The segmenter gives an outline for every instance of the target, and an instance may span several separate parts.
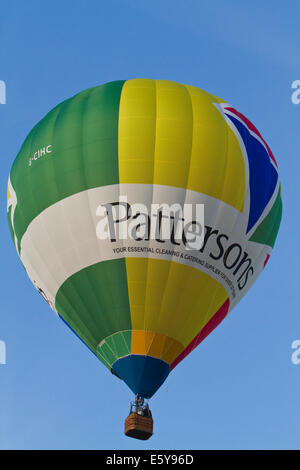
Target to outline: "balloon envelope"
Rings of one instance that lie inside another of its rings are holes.
[[[277,166],[273,154],[259,132],[249,120],[226,102],[198,88],[162,80],[135,79],[126,81],[117,81],[83,91],[55,107],[35,126],[26,139],[11,169],[8,187],[8,219],[16,249],[31,280],[52,308],[110,370],[124,380],[133,392],[147,398],[151,397],[162,384],[172,369],[185,357],[222,321],[252,285],[268,261],[280,224],[282,205]],[[182,212],[179,218],[183,224],[176,226],[174,213],[169,235],[163,238],[160,225],[154,226],[160,216],[152,212],[155,205],[200,206],[201,227],[193,219],[188,229]],[[202,242],[188,247],[188,234]]]

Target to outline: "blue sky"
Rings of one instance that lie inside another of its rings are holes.
[[[299,290],[299,195],[300,149],[299,138],[300,106],[291,103],[291,83],[300,77],[299,42],[299,2],[262,2],[175,0],[99,0],[3,1],[0,6],[0,79],[6,82],[7,103],[0,106],[0,142],[2,199],[0,220],[1,254],[0,340],[5,341],[7,350],[7,365],[0,365],[0,449],[300,449],[299,410],[300,366],[291,363],[292,341],[300,339]],[[278,162],[283,190],[284,214],[275,248],[267,267],[253,288],[221,325],[173,372],[151,402],[155,423],[155,435],[146,443],[123,436],[123,423],[132,394],[121,381],[110,375],[103,366],[54,314],[35,290],[22,267],[10,238],[6,217],[6,187],[10,167],[24,139],[32,127],[56,104],[86,88],[113,80],[138,77],[168,79],[197,86],[226,100],[254,122],[270,146]]]

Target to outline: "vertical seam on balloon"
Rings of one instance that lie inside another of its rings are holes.
[[[118,357],[119,357],[118,354],[118,343],[114,340],[116,340],[116,334],[111,336],[111,346],[114,350],[115,352],[115,356]],[[117,334],[119,333],[118,331]]]
[[[83,170],[81,174],[82,179],[84,183],[84,187],[88,188],[87,178],[86,173],[86,163],[84,157],[84,138],[85,124],[86,110],[88,106],[88,102],[92,93],[96,89],[90,89],[83,98],[81,103],[80,124],[81,124],[80,129],[81,129],[80,136],[80,158]],[[90,288],[94,295],[94,300],[95,298],[97,306],[100,308],[99,300],[95,292],[94,286],[91,283],[88,270],[85,268],[81,270],[82,275],[84,275]],[[95,333],[99,334],[99,325],[97,319],[97,315],[93,315],[87,308],[86,310],[88,316],[95,328]],[[89,197],[89,192],[87,189],[83,191],[87,204],[91,219],[93,218],[92,216]],[[74,277],[70,276],[69,281],[74,289],[73,283]],[[84,304],[83,300],[78,292],[78,297],[82,299],[82,304]],[[67,223],[70,223],[66,216]],[[100,253],[100,260],[101,258],[101,251]],[[99,249],[99,245],[97,244],[97,245]],[[106,331],[104,335],[105,338]]]
[[[98,352],[97,350],[95,354],[97,358],[101,360],[104,364],[105,365],[107,365],[110,370],[112,366],[112,363],[111,365],[105,356],[104,358],[104,354],[99,352],[99,350]]]
[[[106,328],[102,334],[99,330],[98,332],[103,337],[100,339],[107,337],[107,331],[115,331],[115,323],[111,322],[112,318],[110,314],[104,309],[102,304],[99,302],[99,298],[92,282],[91,281],[89,272],[87,269],[83,269],[82,271],[86,278],[91,290],[94,294],[94,298],[99,309],[95,317],[95,323],[98,329],[103,331],[103,322],[101,322],[99,326],[97,319],[100,313],[105,317],[105,319],[111,327],[112,328]],[[89,187],[87,178],[86,169],[86,162],[84,158],[84,138],[85,122],[86,110],[88,106],[88,102],[91,98],[92,90],[88,93],[86,101],[84,104],[82,112],[83,117],[81,124],[81,157],[83,172],[82,173],[85,185],[85,189]],[[90,197],[90,193],[87,189],[84,192],[86,198],[91,220],[93,220],[93,215],[91,211]],[[100,243],[96,243],[97,248],[99,255],[99,262],[101,262],[102,256]],[[94,315],[91,316],[94,318]]]
[[[84,157],[83,158],[84,153],[83,146],[84,140],[85,120],[86,114],[86,110],[88,106],[88,102],[91,97],[91,92],[89,92],[86,99],[83,104],[82,110],[81,127],[81,146],[80,157],[83,169],[82,173],[82,177],[84,182],[84,187],[88,189],[88,185],[86,171],[86,163]],[[97,314],[99,315],[102,309],[97,295],[94,288],[93,284],[91,283],[89,273],[87,269],[83,269],[82,272],[86,278],[87,282],[90,286],[91,290],[94,295],[95,302],[98,306],[99,310],[95,316],[95,324],[98,331],[99,327],[97,320]],[[87,189],[82,193],[84,193],[90,215],[90,219],[93,219],[90,203],[89,191]],[[101,261],[101,250],[99,244],[97,242],[97,248],[99,253],[99,257]],[[106,330],[103,334],[103,338],[107,334]],[[69,281],[72,282],[72,277]],[[98,335],[101,332],[97,331]]]
[[[149,314],[150,309],[148,307],[148,316],[147,314],[148,282],[148,278],[150,267],[149,262],[150,258],[148,252],[147,254],[146,270],[145,289],[144,312],[144,324],[143,326],[145,334],[144,335],[144,343],[146,354],[148,353],[152,345],[155,335],[155,333],[150,341],[148,346],[148,350],[146,350],[146,333],[148,329],[146,325]],[[157,84],[157,80],[153,80],[154,87],[155,93],[155,116],[154,137],[153,160],[152,185],[150,185],[152,194],[151,199],[151,206],[152,208],[154,193],[154,186],[153,188],[155,171],[156,149],[157,126],[158,108],[158,99]],[[149,245],[151,245],[151,239],[150,237]]]
[[[222,181],[222,187],[220,193],[220,197],[218,198],[221,202],[222,205],[223,203],[224,197],[223,197],[225,189],[225,176],[228,170],[228,125],[224,118],[222,121],[224,127],[226,139],[225,163],[224,172],[224,177]],[[218,310],[221,306],[220,305],[210,318],[208,318],[209,314],[211,311],[212,306],[216,299],[217,295],[217,291],[219,288],[219,283],[216,283],[214,291],[214,295],[211,295],[211,300],[207,311],[205,316],[205,320],[202,329],[203,329],[210,319]],[[221,211],[219,206],[219,209],[216,214],[215,221],[215,226],[217,225],[217,221],[221,214]],[[229,299],[230,299],[229,294],[225,286],[223,286],[224,289],[227,294]],[[213,96],[211,95],[210,95],[212,99],[213,102]]]
[[[193,109],[190,96],[186,86],[185,85],[177,84],[180,88],[184,90],[190,104],[192,127],[190,142],[190,149],[189,156],[188,169],[186,177],[184,192],[184,194],[182,197],[182,202],[185,202],[187,193],[187,185],[189,178],[191,161],[193,141]],[[159,319],[161,315],[162,308],[166,294],[168,282],[169,282],[171,270],[173,265],[174,255],[172,255],[170,259],[169,261],[168,259],[169,267],[167,277],[165,281],[165,285],[160,306],[160,310],[159,310],[157,323],[159,323]],[[161,354],[162,354],[163,349],[162,347]],[[178,338],[176,340],[180,342]]]
[[[110,314],[110,312],[105,310],[106,314],[105,313],[105,318],[109,320],[108,321],[111,326],[112,327],[108,330],[114,332],[118,331],[118,326],[117,326],[115,321],[115,317]],[[102,308],[103,311],[103,305],[100,304],[98,296],[96,294],[96,298],[99,308],[99,312],[100,312]],[[102,255],[101,251],[101,247],[99,243],[97,243],[97,248],[99,252],[100,256],[100,263],[101,261]],[[88,202],[90,202],[90,194],[88,191],[87,195],[88,199]],[[117,165],[118,165],[118,155],[115,156],[115,157]],[[94,292],[95,290],[91,281],[90,284]],[[107,328],[103,337],[105,338],[107,335]],[[121,90],[120,92],[119,98],[119,102],[120,104],[120,100]],[[119,104],[118,107],[117,116],[119,113]],[[124,84],[124,82],[123,81],[122,88]],[[126,275],[125,271],[123,275]],[[89,203],[89,207],[90,209],[90,205]],[[118,176],[118,171],[117,174]],[[103,324],[102,327],[103,329]]]
[[[209,321],[208,317],[211,312],[212,306],[213,305],[215,301],[217,296],[217,292],[219,288],[219,284],[220,283],[216,282],[214,290],[214,294],[211,294],[211,296],[209,304],[205,315],[203,315],[203,321],[204,319],[202,326],[200,330],[201,331]],[[228,150],[228,139],[227,128],[227,124],[224,119],[224,124],[226,127],[226,134],[225,132],[226,140],[226,150],[225,154],[227,158]],[[222,184],[221,195],[218,199],[222,201],[223,199],[222,197],[224,192],[225,184],[225,178],[223,178]],[[226,169],[228,164],[228,160],[226,157],[225,164],[225,169],[224,173],[226,173]],[[215,224],[218,217],[218,212],[216,215]],[[224,289],[228,296],[228,293],[225,287],[223,286]],[[188,343],[189,345],[191,341],[193,341],[193,337]],[[212,316],[216,313],[215,311]],[[191,101],[192,103],[192,98]]]
[[[110,346],[108,342],[105,342],[106,345],[111,352],[113,356],[114,356],[116,360],[118,359],[117,352],[113,350],[111,346]],[[111,339],[112,341],[112,338]],[[115,346],[115,343],[114,344]]]
[[[217,282],[216,284],[215,290],[215,294],[216,295],[212,296],[211,301],[209,304],[205,317],[204,323],[202,327],[203,328],[207,322],[207,318],[208,314],[211,310],[211,306],[212,306],[215,300],[217,294],[217,290],[219,289]],[[186,90],[187,90],[191,105],[192,112],[193,118],[192,122],[193,128],[193,132],[192,137],[193,139],[194,133],[194,111],[193,102],[189,88],[186,86],[185,85]],[[191,311],[190,314],[189,314],[187,319],[185,316],[185,325],[187,322],[187,320],[191,318]],[[189,170],[188,181],[190,177],[190,172]],[[208,284],[209,280],[207,280],[206,284]],[[191,162],[191,155],[190,157],[190,164]],[[212,277],[208,275],[210,274],[206,274],[209,276],[207,277]],[[190,340],[188,343],[189,344]]]
[[[191,96],[189,88],[185,85],[184,85],[189,97],[190,102],[191,106],[192,114],[192,143],[190,157],[190,163],[188,176],[186,186],[188,185],[188,182],[190,178],[191,166],[191,161],[193,145],[194,135],[194,121],[195,123],[194,112],[193,101]],[[191,310],[190,312],[187,319],[187,317],[184,318],[185,322],[185,324],[187,324],[187,320],[191,318]],[[186,189],[185,194],[185,199],[184,203],[186,201],[187,191]],[[207,285],[209,281],[207,279]]]
[[[120,149],[119,131],[120,127],[120,113],[122,97],[125,83],[128,83],[129,80],[124,80],[120,93],[119,100],[117,130],[117,163],[118,185],[118,195],[120,200],[121,187],[120,178],[120,167],[119,163],[120,153],[119,149]],[[132,330],[132,325],[131,308],[129,290],[127,265],[126,258],[124,258],[123,261],[124,266],[126,283],[127,287],[127,293],[129,312],[129,319],[130,327]],[[124,245],[124,241],[122,241],[122,248]],[[131,344],[132,342],[132,336],[131,338]]]
[[[125,339],[124,332],[123,330],[121,333],[125,346],[128,351],[128,354],[130,354],[130,348],[129,348],[127,343]],[[129,331],[131,331],[130,329]]]

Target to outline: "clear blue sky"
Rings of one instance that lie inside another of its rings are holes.
[[[291,103],[291,82],[300,78],[300,58],[299,2],[262,1],[134,0],[80,0],[25,1],[3,0],[0,5],[0,77],[7,85],[7,105],[0,105],[0,142],[2,202],[1,207],[0,339],[7,343],[7,365],[0,365],[0,449],[272,449],[300,448],[299,410],[300,366],[291,363],[291,343],[300,336],[299,293],[299,197],[300,149],[299,138],[300,106]],[[173,372],[151,402],[155,420],[155,435],[146,443],[123,436],[123,423],[132,394],[122,382],[110,375],[103,366],[54,314],[32,286],[23,269],[11,241],[6,218],[6,186],[10,167],[27,133],[56,104],[86,88],[114,80],[138,77],[168,79],[197,86],[225,99],[252,120],[269,144],[278,161],[283,190],[284,211],[282,223],[275,248],[267,267],[253,288],[221,325]]]

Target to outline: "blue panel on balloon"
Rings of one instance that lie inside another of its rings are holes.
[[[278,179],[278,174],[271,160],[268,152],[264,145],[250,132],[247,126],[232,116],[228,115],[228,116],[237,129],[243,140],[247,153],[249,165],[250,203],[250,209],[247,233],[249,232],[259,219],[272,196],[276,187]]]
[[[169,374],[170,371],[169,364],[159,359],[148,356],[138,355],[129,355],[118,360],[113,364],[112,368],[116,373],[128,386],[132,390],[134,394],[137,394],[144,398],[151,398],[158,389],[163,383]]]

